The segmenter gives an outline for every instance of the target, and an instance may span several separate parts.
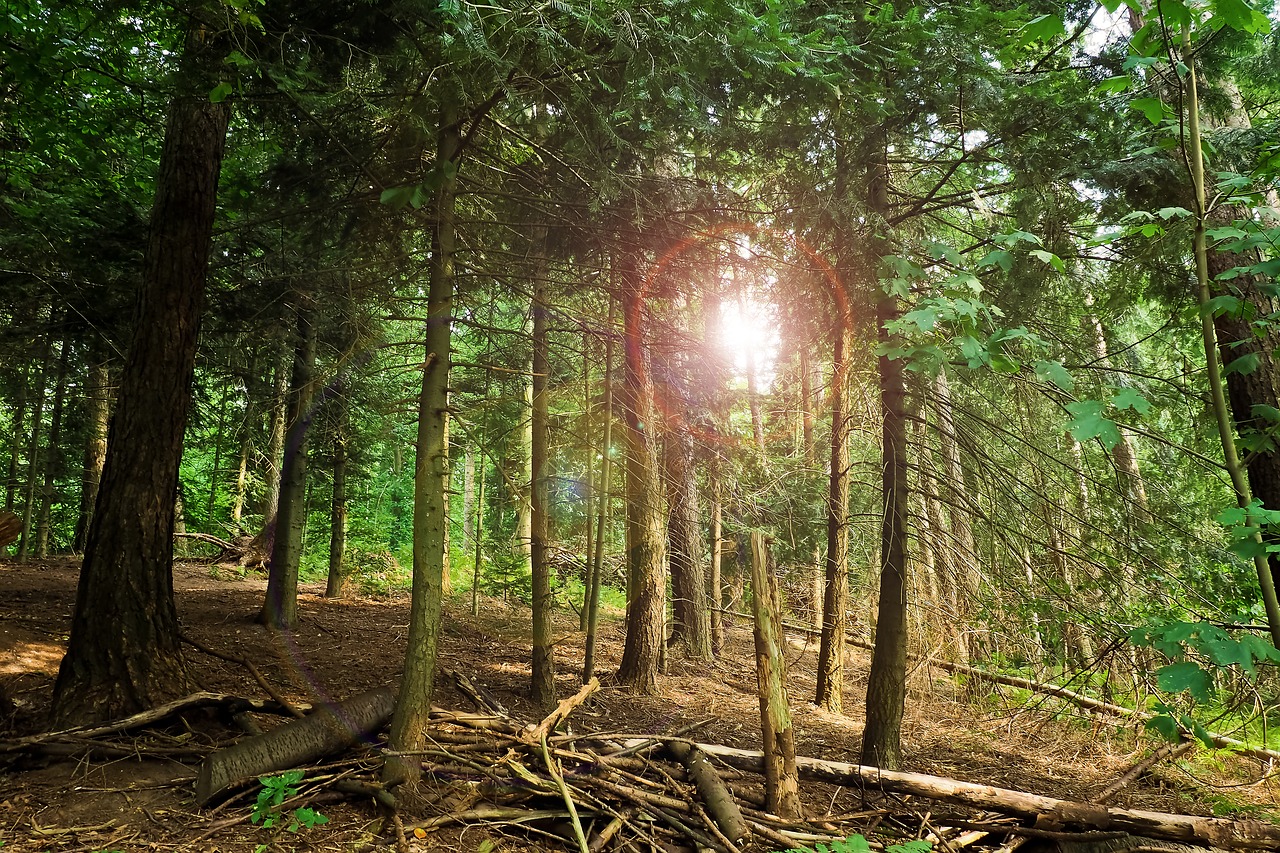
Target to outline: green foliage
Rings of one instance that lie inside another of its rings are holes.
[[[298,794],[297,785],[304,779],[304,772],[292,769],[279,775],[259,778],[262,788],[259,792],[250,816],[251,822],[267,829],[282,828],[291,833],[295,833],[304,828],[310,829],[328,823],[328,818],[314,809],[303,807],[293,810],[288,816],[288,822],[282,824],[282,807],[285,802]],[[259,850],[265,849],[267,845],[259,845]]]

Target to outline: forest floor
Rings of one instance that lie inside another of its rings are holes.
[[[905,769],[1068,799],[1089,800],[1155,745],[1135,724],[1079,714],[1054,700],[1026,700],[986,685],[969,694],[952,677],[925,667],[911,673],[903,733]],[[200,759],[176,755],[170,759],[42,758],[0,769],[0,851],[61,851],[197,850],[248,853],[271,839],[268,832],[251,824],[245,797],[212,812],[194,806],[191,784]],[[338,601],[322,598],[322,584],[302,584],[299,629],[283,641],[252,622],[266,588],[264,578],[200,564],[180,564],[174,578],[183,629],[192,639],[216,651],[249,657],[278,690],[298,702],[347,697],[376,686],[395,683],[404,655],[408,616],[408,593]],[[758,750],[759,720],[751,631],[739,625],[728,632],[726,653],[714,664],[694,663],[673,654],[658,696],[640,697],[605,687],[570,718],[577,729],[645,734],[663,733],[706,720],[693,736],[702,741]],[[64,560],[24,565],[0,561],[0,679],[20,707],[8,734],[39,731],[44,724],[53,680],[64,648],[75,594],[78,563]],[[1260,762],[1218,751],[1179,764],[1162,763],[1117,797],[1114,805],[1189,814],[1247,813],[1274,818],[1280,803],[1280,782]],[[440,666],[470,675],[523,720],[541,718],[526,696],[530,650],[526,607],[486,597],[476,618],[463,597],[446,608]],[[826,714],[804,700],[813,695],[817,644],[796,638],[789,648],[789,676],[799,755],[857,762],[869,657],[861,650],[849,650],[845,716]],[[324,806],[329,823],[273,843],[272,850],[357,850],[371,841],[378,814],[358,802]],[[412,844],[417,850],[546,850],[528,837],[488,835],[487,830],[454,825]],[[247,696],[262,696],[261,688],[243,668],[189,649],[202,688]],[[577,689],[583,651],[575,613],[563,612],[556,623],[559,694],[567,697]],[[809,813],[853,812],[862,806],[861,791],[806,784],[803,796]],[[235,733],[210,725],[175,732],[173,743],[199,752],[234,739]],[[622,651],[622,624],[615,613],[602,627],[598,667],[603,675],[616,667]],[[470,704],[442,677],[434,699],[445,708],[471,710]]]

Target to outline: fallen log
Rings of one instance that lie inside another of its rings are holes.
[[[1280,826],[1256,820],[1207,817],[1115,808],[1094,804],[1064,800],[1018,791],[922,774],[883,770],[879,768],[797,756],[797,769],[801,779],[900,793],[1034,819],[1040,828],[1051,829],[1075,826],[1107,831],[1121,831],[1142,837],[1228,848],[1268,850],[1280,850]],[[706,754],[739,769],[764,772],[763,753],[710,744],[696,744]]]
[[[727,839],[735,844],[750,834],[750,830],[730,792],[703,752],[690,744],[679,741],[672,741],[666,746],[672,755],[684,765],[696,787],[711,817]]]
[[[201,807],[235,783],[306,764],[349,747],[382,728],[390,720],[395,701],[395,693],[390,687],[380,687],[333,705],[321,706],[306,718],[288,723],[259,736],[245,739],[233,746],[213,753],[203,763],[196,781],[196,801]]]

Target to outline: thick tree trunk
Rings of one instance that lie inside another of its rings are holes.
[[[289,424],[283,461],[274,539],[272,545],[264,604],[258,621],[272,629],[291,629],[297,621],[297,585],[307,511],[306,493],[308,460],[307,439],[312,420],[313,378],[316,350],[316,331],[311,317],[312,307],[300,305],[297,310],[298,336],[290,387]]]
[[[538,256],[534,266],[533,298],[530,306],[532,317],[531,435],[530,530],[532,585],[532,636],[531,697],[540,708],[549,709],[556,705],[554,648],[552,644],[551,612],[552,608],[551,569],[549,562],[549,445],[550,439],[548,383],[550,366],[548,348],[548,309],[546,287],[545,228],[532,239]]]
[[[333,445],[333,488],[331,501],[329,561],[325,597],[340,599],[347,596],[348,576],[344,566],[347,518],[346,479],[348,461],[347,450],[347,421],[345,397],[340,396],[336,402],[339,411]]]
[[[866,714],[861,763],[896,770],[901,764],[901,725],[905,702],[908,629],[907,620],[907,546],[908,494],[906,447],[905,387],[902,361],[883,355],[879,357],[880,394],[882,409],[882,498],[881,565],[875,643],[867,686]],[[870,209],[883,213],[887,208],[888,175],[882,147],[870,167]],[[875,304],[880,345],[891,343],[888,325],[897,319],[899,311],[895,295],[881,292]]]
[[[189,676],[180,645],[172,584],[173,504],[187,416],[220,169],[230,111],[228,103],[210,103],[211,76],[218,73],[228,45],[220,38],[207,38],[206,29],[196,23],[189,32],[183,64],[186,91],[175,99],[169,114],[145,261],[135,336],[123,372],[96,509],[89,530],[67,650],[54,686],[54,721],[62,725],[122,717],[187,692]]]
[[[757,678],[763,744],[766,810],[785,818],[798,818],[802,810],[796,771],[795,732],[792,724],[786,687],[786,663],[781,621],[781,605],[776,578],[770,569],[766,541],[764,533],[752,532],[751,537],[752,594]]]
[[[445,164],[455,164],[462,145],[458,107],[448,98],[440,110],[437,154],[439,186],[436,192],[431,257],[429,267],[428,314],[421,393],[419,398],[414,489],[413,545],[413,584],[406,660],[391,728],[391,749],[411,753],[425,748],[441,626],[444,578],[448,571],[449,474],[448,419],[448,383],[451,355],[451,332],[454,271],[456,172],[444,169]],[[416,784],[421,774],[421,764],[413,758],[388,760],[383,779],[391,785],[407,782]]]
[[[827,544],[821,632],[815,702],[821,707],[835,713],[841,713],[843,708],[844,670],[848,574],[849,430],[850,419],[846,401],[848,370],[849,331],[838,319],[833,334],[833,368],[830,401],[832,418],[827,506]]]
[[[628,588],[629,594],[623,657],[616,678],[641,693],[655,693],[663,645],[665,599],[667,583],[661,515],[661,488],[656,452],[654,391],[648,361],[639,260],[634,254],[624,253],[619,263],[624,318],[627,461]]]
[[[51,415],[48,450],[45,456],[39,515],[36,527],[36,544],[35,555],[39,560],[47,557],[49,552],[51,516],[57,478],[62,472],[61,433],[66,390],[67,368],[70,345],[69,337],[63,339],[56,370],[54,406]]]
[[[89,366],[86,399],[86,438],[82,469],[80,506],[72,550],[82,553],[86,547],[88,530],[93,515],[105,460],[109,413],[110,378],[109,361],[100,350],[95,353],[94,362]]]

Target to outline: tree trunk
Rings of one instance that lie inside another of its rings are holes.
[[[603,566],[605,537],[610,510],[612,428],[614,419],[613,404],[612,370],[614,346],[614,302],[611,296],[609,306],[605,355],[602,454],[595,549],[589,574],[590,580],[586,603],[587,619],[582,681],[585,685],[593,676],[599,614],[599,601]]]
[[[982,581],[969,508],[971,504],[965,478],[954,419],[954,410],[949,382],[944,371],[940,371],[934,381],[934,406],[937,419],[944,474],[938,496],[946,496],[954,573],[951,584],[955,601],[956,627],[962,637],[968,636],[964,629],[976,604]],[[972,655],[966,639],[962,647],[956,650],[966,660]]]
[[[306,492],[308,459],[307,438],[312,421],[313,379],[316,350],[316,331],[312,319],[313,308],[310,304],[297,307],[298,337],[290,385],[289,424],[283,460],[274,538],[268,570],[267,588],[259,622],[276,630],[292,628],[297,621],[297,585],[307,511]]]
[[[654,390],[649,368],[639,258],[630,253],[622,254],[619,261],[624,323],[626,432],[628,452],[626,470],[628,545],[628,604],[623,658],[616,677],[640,693],[655,693],[663,645],[665,598],[667,583],[661,515],[661,483],[657,465]]]
[[[67,367],[70,344],[69,337],[63,340],[56,369],[55,396],[51,418],[48,447],[44,462],[43,483],[41,490],[40,510],[37,523],[35,556],[39,559],[47,558],[49,551],[51,516],[57,477],[62,473],[61,435],[66,386]]]
[[[207,530],[213,530],[214,526],[219,477],[221,472],[222,448],[226,422],[226,409],[232,380],[229,375],[224,382],[219,406],[218,421],[214,442],[214,456],[210,480],[210,487],[206,510],[205,526]]]
[[[347,597],[348,576],[343,564],[346,542],[347,508],[346,501],[347,439],[347,425],[346,398],[341,395],[335,403],[339,408],[333,446],[333,487],[331,503],[329,560],[326,593],[326,597],[339,599]]]
[[[24,364],[18,376],[18,391],[13,410],[9,443],[9,459],[6,477],[6,487],[4,510],[10,512],[14,511],[22,445],[25,432],[24,427],[28,400],[29,366]]]
[[[391,749],[412,753],[425,747],[441,625],[444,576],[448,573],[449,475],[448,418],[448,382],[451,353],[452,301],[454,282],[456,171],[444,167],[455,164],[462,145],[457,105],[447,98],[440,112],[436,162],[439,185],[435,195],[431,256],[429,266],[428,317],[425,335],[425,356],[419,405],[414,490],[413,543],[413,585],[406,660],[391,728]],[[404,782],[417,783],[421,774],[421,763],[412,756],[406,760],[391,758],[384,767],[384,781],[392,785]]]
[[[907,528],[908,512],[904,367],[901,361],[882,354],[878,359],[882,410],[882,498],[881,565],[875,643],[868,681],[861,763],[896,770],[901,762],[900,736],[906,689],[907,621]],[[884,160],[884,148],[880,146],[870,167],[870,209],[882,213],[887,210],[888,173]],[[898,318],[899,311],[895,295],[881,292],[876,301],[878,339],[883,347],[892,341],[888,325]]]
[[[86,547],[88,530],[93,515],[106,454],[110,389],[109,362],[99,343],[95,345],[94,362],[89,366],[86,399],[86,440],[84,452],[80,506],[73,546],[74,551],[82,553]]]
[[[203,6],[197,11],[210,14],[209,28],[195,23],[188,34],[183,63],[184,90],[170,108],[145,260],[136,331],[123,372],[96,509],[90,526],[68,643],[53,692],[54,719],[61,726],[128,715],[187,692],[189,678],[179,639],[172,583],[173,506],[188,410],[220,169],[230,111],[227,103],[212,103],[208,96],[228,47],[224,38],[207,36],[222,29],[220,13]]]
[[[242,533],[242,519],[247,496],[249,464],[253,453],[253,434],[259,408],[257,389],[260,383],[257,378],[257,352],[251,357],[245,376],[246,410],[240,425],[240,444],[238,454],[236,479],[231,511],[231,524],[237,535]]]
[[[777,580],[769,567],[766,539],[763,533],[753,532],[751,536],[752,595],[757,678],[763,744],[766,810],[785,818],[797,818],[801,815],[795,749],[795,732],[792,724],[786,687],[786,665]]]
[[[47,333],[43,338],[38,359],[39,365],[35,381],[35,403],[32,415],[31,435],[28,446],[26,482],[23,489],[22,533],[19,542],[17,557],[19,562],[26,562],[31,552],[31,538],[36,502],[36,485],[41,457],[40,448],[43,430],[44,408],[47,388],[50,347],[50,339]]]
[[[548,309],[546,288],[545,227],[533,239],[536,257],[533,272],[533,297],[530,307],[532,318],[531,434],[530,531],[532,586],[532,635],[531,698],[540,708],[549,709],[556,705],[554,648],[552,644],[551,612],[552,608],[551,571],[548,558],[549,520],[549,396]]]
[[[268,442],[263,499],[261,509],[264,526],[278,514],[278,509],[288,420],[290,368],[296,361],[295,348],[290,346],[290,336],[283,330],[287,327],[282,318],[282,331],[279,339],[270,412],[270,430]]]
[[[681,413],[669,420],[664,450],[668,504],[667,546],[673,596],[673,624],[670,642],[682,641],[686,644],[689,656],[696,659],[710,659],[712,655],[710,616],[707,603],[706,578],[702,560],[693,437],[689,428],[687,413]]]
[[[475,530],[476,484],[476,452],[469,444],[464,450],[463,485],[463,540],[460,546],[464,549],[474,547]]]
[[[710,611],[713,655],[720,656],[724,647],[724,620],[722,612],[724,608],[722,572],[722,559],[723,515],[719,469],[719,459],[718,455],[708,474],[710,482],[711,500],[710,544],[711,553],[709,579]]]
[[[843,713],[844,671],[848,573],[849,431],[850,419],[847,404],[849,330],[839,318],[833,331],[833,367],[830,397],[832,419],[827,507],[827,544],[820,644],[815,703],[832,713]]]

